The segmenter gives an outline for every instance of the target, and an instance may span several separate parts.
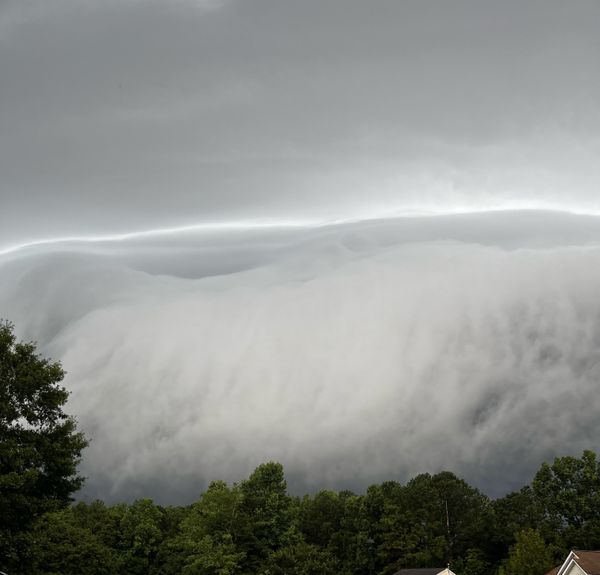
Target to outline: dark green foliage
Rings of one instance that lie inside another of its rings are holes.
[[[192,506],[190,511],[182,523],[183,532],[193,537],[204,536],[210,534],[222,536],[227,534],[234,540],[239,541],[246,528],[246,522],[242,510],[243,494],[238,486],[228,487],[224,481],[216,481],[211,483],[207,491],[203,493],[199,501]]]
[[[543,522],[544,514],[543,507],[530,487],[526,486],[519,491],[508,494],[504,497],[496,500],[491,503],[493,514],[492,532],[490,540],[492,557],[496,561],[507,556],[509,549],[515,542],[516,534],[524,529],[533,528],[543,528]]]
[[[240,565],[244,557],[244,553],[238,550],[229,535],[207,535],[198,539],[189,539],[187,542],[186,554],[181,573],[184,575],[232,575],[240,572]]]
[[[594,493],[587,482],[594,481],[594,455],[586,452],[581,460],[556,460],[552,466],[543,466],[535,480],[534,489],[525,488],[493,502],[452,473],[422,474],[404,485],[391,481],[369,487],[365,495],[327,491],[299,499],[288,496],[282,465],[275,463],[262,464],[242,484],[230,486],[221,481],[213,482],[196,503],[188,507],[161,508],[148,499],[108,507],[101,502],[81,503],[45,514],[14,540],[26,561],[13,571],[25,575],[83,574],[156,575],[358,575],[389,575],[401,567],[443,566],[452,553],[452,568],[459,575],[541,575],[564,557],[568,546],[563,536],[587,538],[593,548],[600,548],[600,538],[593,538],[591,526],[596,525],[599,517],[587,508]],[[575,522],[572,509],[580,509],[583,519]],[[570,501],[575,495],[587,503]]]
[[[149,499],[143,499],[137,501],[127,508],[120,521],[121,540],[120,545],[123,550],[123,557],[127,572],[133,575],[140,575],[147,574],[157,554],[163,535],[161,528],[162,520],[162,511]]]
[[[242,550],[245,534],[251,532],[241,512],[242,496],[241,490],[236,486],[229,488],[225,482],[217,481],[212,483],[197,503],[193,505],[181,523],[181,532],[173,542],[181,558],[181,572],[187,574],[228,575],[239,572],[241,563],[246,557],[246,553]]]
[[[78,503],[71,508],[72,520],[75,525],[83,529],[87,529],[91,532],[105,545],[112,548],[118,548],[121,543],[120,528],[121,520],[126,510],[126,506],[118,506],[108,507],[101,501],[96,500],[89,504],[82,503]]]
[[[392,572],[402,567],[416,567],[439,566],[447,563],[465,559],[468,551],[473,548],[482,550],[483,561],[487,561],[488,549],[488,528],[491,518],[491,510],[488,498],[451,473],[444,472],[434,475],[424,474],[416,477],[404,487],[392,481],[369,489],[366,498],[370,516],[370,523],[376,527],[375,539],[377,543],[377,564],[382,573]]]
[[[90,529],[80,526],[74,513],[68,510],[46,514],[37,524],[31,535],[30,543],[33,560],[33,567],[30,571],[38,575],[111,575],[115,568],[119,568],[120,559],[117,551],[104,543],[101,538]]]
[[[532,486],[536,497],[543,509],[546,532],[554,532],[567,548],[594,549],[600,545],[600,463],[592,451],[585,451],[580,459],[569,456],[556,458],[552,465],[544,464],[535,476]]]
[[[501,566],[499,575],[543,575],[554,565],[551,551],[538,531],[531,529],[527,529],[516,533],[516,542],[510,549],[509,555],[506,561]]]
[[[475,548],[467,550],[464,556],[458,559],[452,566],[453,571],[462,575],[487,575],[491,570],[491,564],[486,555],[482,550]]]
[[[344,512],[344,503],[337,493],[330,491],[321,491],[313,497],[305,496],[300,504],[299,515],[299,527],[307,542],[322,547],[327,547],[332,539],[340,530]]]
[[[290,498],[287,494],[287,488],[282,464],[270,462],[259,466],[240,487],[242,498],[240,509],[240,520],[245,530],[240,536],[240,547],[246,555],[244,569],[249,572],[256,572],[271,552],[284,546],[287,541],[286,537],[291,527],[292,513],[292,503]]]
[[[259,575],[338,575],[340,571],[339,563],[336,559],[330,552],[314,545],[301,541],[300,542],[286,546],[272,553],[261,570]]]
[[[62,411],[69,394],[60,384],[64,376],[61,365],[37,356],[34,344],[17,342],[11,324],[0,321],[0,518],[0,569],[23,563],[20,533],[30,529],[36,518],[46,512],[60,509],[69,503],[71,494],[80,488],[83,480],[77,473],[77,465],[86,442],[82,434],[77,433],[75,421]]]

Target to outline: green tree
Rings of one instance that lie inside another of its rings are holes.
[[[70,511],[75,525],[81,528],[87,529],[93,533],[102,543],[113,549],[118,549],[121,535],[120,528],[120,522],[127,509],[126,505],[121,505],[110,507],[106,506],[102,501],[96,500],[89,504],[80,502],[73,506]]]
[[[416,476],[403,487],[392,482],[386,482],[376,489],[369,488],[367,500],[379,492],[381,515],[377,526],[378,564],[382,573],[391,573],[402,567],[428,567],[465,559],[469,549],[481,549],[486,552],[489,526],[491,522],[491,508],[487,497],[450,472],[442,472],[435,475],[423,474]]]
[[[89,529],[79,526],[74,515],[69,508],[58,512],[47,513],[37,522],[28,539],[31,554],[33,558],[33,567],[30,572],[36,575],[111,575],[119,572],[119,559],[117,553],[102,542],[100,538]],[[19,568],[20,574],[25,571]]]
[[[235,542],[243,529],[243,517],[241,517],[242,494],[240,488],[236,485],[230,488],[224,481],[215,481],[210,484],[208,489],[192,507],[182,526],[183,532],[189,536],[194,535],[198,538],[207,535],[230,535]]]
[[[245,553],[237,548],[236,544],[247,532],[245,519],[239,515],[242,495],[239,487],[235,485],[230,489],[224,481],[216,481],[211,483],[207,491],[203,493],[199,501],[193,504],[181,522],[179,535],[166,545],[161,551],[172,567],[164,567],[163,572],[185,573],[187,575],[228,575],[238,572],[241,563],[245,557]]]
[[[456,572],[461,573],[461,575],[486,575],[492,571],[490,568],[490,564],[482,550],[473,548],[466,551],[465,558],[460,558],[452,564],[452,569]]]
[[[140,499],[128,507],[120,522],[122,542],[128,574],[145,574],[149,572],[163,537],[161,528],[162,512],[150,499]]]
[[[45,512],[58,509],[68,504],[72,493],[81,487],[83,479],[77,472],[77,465],[86,442],[82,434],[77,432],[75,420],[62,410],[69,393],[60,384],[65,374],[60,364],[43,358],[37,354],[35,344],[17,341],[10,323],[0,321],[0,516],[2,520],[0,528],[0,569],[10,570],[12,566],[22,562],[19,546],[20,535],[31,527],[34,521]]]
[[[242,522],[247,528],[240,541],[241,549],[246,555],[246,568],[251,572],[256,572],[261,564],[271,552],[282,547],[287,543],[286,537],[291,527],[291,499],[287,494],[287,487],[283,467],[280,463],[268,462],[257,467],[255,471],[240,486],[242,497],[240,512]]]
[[[556,458],[552,464],[544,463],[533,480],[533,490],[542,507],[547,526],[556,532],[566,549],[575,547],[593,549],[600,545],[600,465],[594,452],[586,449],[580,459],[570,456]]]
[[[244,553],[237,550],[229,535],[225,535],[212,537],[208,535],[197,541],[190,542],[192,545],[185,559],[182,571],[182,575],[233,575],[240,571],[240,563],[244,557]]]
[[[340,575],[340,568],[338,562],[329,551],[307,543],[303,541],[299,541],[282,548],[272,553],[260,573],[262,575]]]
[[[371,559],[371,546],[368,542],[370,538],[370,522],[365,512],[364,497],[355,494],[350,491],[344,490],[339,493],[338,497],[342,507],[342,513],[339,523],[339,529],[332,534],[327,548],[340,562],[339,574],[362,573],[368,573]]]
[[[508,558],[504,563],[500,570],[500,575],[542,575],[548,571],[553,565],[553,560],[551,551],[544,541],[539,532],[533,529],[526,529],[516,534],[516,542],[510,549]]]
[[[323,547],[327,547],[334,534],[339,531],[343,514],[343,503],[336,492],[325,490],[319,492],[313,497],[305,496],[300,503],[299,516],[299,527],[305,539],[308,543]]]
[[[515,537],[518,532],[530,528],[539,528],[545,535],[547,531],[544,522],[544,514],[542,506],[530,486],[526,486],[518,491],[510,493],[501,498],[494,500],[491,505],[493,514],[493,521],[491,525],[492,534],[491,538],[492,550],[491,556],[494,562],[498,562],[507,556],[510,548],[515,542]]]

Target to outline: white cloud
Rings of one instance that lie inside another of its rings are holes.
[[[498,245],[486,246],[437,240],[411,244],[388,238],[377,228],[359,226],[311,236],[310,240],[279,254],[274,263],[234,274],[196,279],[151,275],[96,255],[52,255],[24,258],[0,267],[0,305],[26,336],[37,336],[44,352],[62,360],[68,372],[66,382],[72,393],[69,407],[93,442],[86,452],[82,470],[89,477],[87,493],[112,498],[152,495],[163,501],[192,500],[210,478],[240,479],[262,460],[279,459],[285,464],[295,489],[329,486],[364,487],[368,482],[449,467],[492,492],[520,485],[544,458],[592,446],[597,436],[600,318],[600,249],[594,246],[510,251]],[[474,229],[486,220],[476,218],[469,225]]]

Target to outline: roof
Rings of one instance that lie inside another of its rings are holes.
[[[445,567],[438,567],[434,568],[412,568],[402,569],[393,574],[395,575],[437,575],[446,569]]]
[[[600,551],[586,550],[574,550],[574,556],[575,562],[589,575],[600,575]]]
[[[545,575],[565,575],[572,563],[576,563],[587,575],[600,575],[600,550],[572,550],[569,554],[565,561],[560,565],[547,572]]]

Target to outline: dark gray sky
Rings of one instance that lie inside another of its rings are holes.
[[[4,0],[0,5],[0,247],[35,239],[75,234],[106,233],[219,220],[362,218],[415,210],[450,211],[511,207],[536,207],[600,212],[600,106],[600,4],[595,1],[366,1],[117,0]]]

